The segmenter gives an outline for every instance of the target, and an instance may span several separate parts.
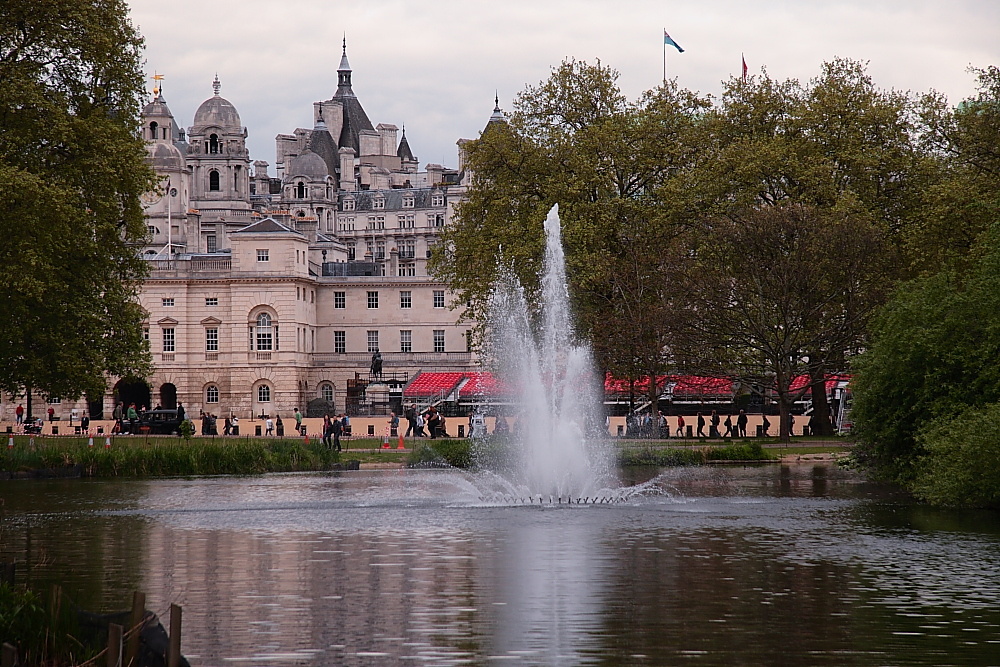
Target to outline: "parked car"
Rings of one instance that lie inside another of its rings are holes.
[[[139,421],[140,433],[169,435],[178,433],[181,422],[176,409],[160,409],[148,411],[142,414]]]

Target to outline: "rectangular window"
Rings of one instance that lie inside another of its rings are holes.
[[[432,227],[443,227],[445,224],[445,214],[437,214],[432,217]]]
[[[400,259],[413,259],[415,256],[415,249],[416,245],[415,240],[409,239],[401,241],[400,247]]]
[[[257,257],[257,262],[269,262],[269,249],[256,249]]]
[[[414,196],[404,196],[402,199],[402,208],[414,208]]]
[[[400,351],[406,353],[412,352],[412,330],[400,330]]]
[[[356,244],[352,242],[347,245],[347,257],[348,261],[352,261],[356,259]]]
[[[373,353],[379,350],[379,334],[378,330],[372,331],[367,331],[368,352]]]
[[[433,290],[433,308],[445,308],[445,294],[444,290]]]
[[[215,253],[217,250],[217,237],[213,234],[206,236],[206,249],[208,253]]]
[[[174,328],[162,328],[163,344],[162,352],[175,352],[175,332]]]
[[[444,206],[445,200],[443,195],[439,194],[431,195],[431,200],[430,205],[433,207],[439,207]]]
[[[368,309],[377,309],[379,306],[379,295],[378,291],[367,291],[367,305]]]
[[[434,352],[445,352],[445,330],[433,330],[433,340]]]
[[[375,198],[373,201],[373,209],[378,210],[383,210],[385,207],[385,200],[382,198]]]
[[[334,291],[334,309],[346,309],[346,292],[340,291]]]
[[[164,307],[172,307],[175,305],[174,298],[162,298],[161,301],[161,305]]]
[[[144,327],[143,330],[143,336],[144,340],[148,343],[150,339],[150,332],[148,327]]]
[[[411,277],[415,276],[415,265],[412,263],[403,263],[398,266],[398,277]]]
[[[400,309],[410,309],[412,306],[412,291],[400,291]]]
[[[219,332],[218,328],[206,328],[206,351],[211,352],[217,352],[219,349]]]
[[[218,297],[205,297],[205,307],[218,307]]]
[[[343,200],[343,211],[355,211],[355,200],[352,198]]]
[[[334,352],[340,354],[346,353],[346,331],[334,331]]]

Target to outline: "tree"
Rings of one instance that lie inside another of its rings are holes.
[[[6,2],[0,6],[0,195],[5,203],[0,215],[0,289],[6,296],[0,331],[0,389],[13,393],[35,389],[51,396],[75,398],[85,392],[95,396],[104,392],[106,372],[115,375],[144,374],[149,358],[142,334],[143,314],[135,296],[145,268],[134,247],[146,235],[139,194],[154,187],[153,173],[145,164],[146,152],[137,130],[142,91],[141,38],[127,20],[127,6],[120,0],[40,0],[30,3]]]
[[[670,284],[663,280],[661,251],[683,232],[691,200],[685,188],[672,181],[695,160],[702,141],[694,140],[699,130],[698,113],[708,102],[671,84],[628,103],[616,86],[617,73],[607,67],[570,60],[554,69],[549,79],[519,95],[507,123],[492,124],[481,137],[465,146],[465,163],[474,178],[466,201],[458,205],[455,223],[444,232],[443,251],[432,259],[432,271],[459,291],[459,301],[472,303],[469,314],[480,320],[500,261],[511,267],[530,295],[536,294],[544,244],[541,223],[552,204],[559,203],[573,305],[581,335],[592,340],[601,366],[626,375],[660,373],[664,363],[662,348],[669,331],[664,309],[670,302]]]
[[[886,257],[882,235],[876,226],[861,216],[833,215],[810,206],[789,204],[751,209],[739,214],[707,220],[691,249],[689,264],[678,277],[688,298],[675,348],[687,351],[686,367],[701,374],[732,377],[776,393],[780,414],[779,436],[786,442],[790,435],[790,410],[798,396],[791,388],[794,377],[844,362],[844,352],[858,349],[870,316],[879,302],[878,291]]]
[[[878,475],[907,484],[913,481],[916,463],[926,452],[919,436],[924,428],[937,418],[949,418],[969,408],[1000,402],[1000,369],[995,362],[1000,343],[1000,228],[996,227],[981,242],[983,252],[968,272],[963,274],[953,268],[903,284],[874,320],[868,348],[855,364],[853,417],[861,439],[857,450],[859,459]]]

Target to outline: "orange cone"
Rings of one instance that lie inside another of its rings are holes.
[[[106,437],[105,442],[105,449],[109,449],[111,448],[111,444],[110,437]]]
[[[13,449],[14,447],[14,443],[12,435],[8,440],[8,446],[7,444],[8,449]]]
[[[89,448],[93,448],[94,446],[94,440],[92,436],[90,436],[88,440],[88,446]]]
[[[403,435],[399,435],[398,438],[398,442],[397,449],[401,450],[405,449],[404,443],[404,439]]]

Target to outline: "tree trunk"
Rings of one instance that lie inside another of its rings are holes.
[[[810,369],[812,404],[812,418],[810,422],[810,432],[814,435],[833,436],[833,430],[830,415],[830,408],[826,393],[825,376],[821,369]]]
[[[29,421],[32,417],[32,392],[31,387],[25,387],[26,397],[26,413],[25,422]]]
[[[790,442],[792,431],[790,394],[786,391],[779,392],[779,441],[786,444]]]

